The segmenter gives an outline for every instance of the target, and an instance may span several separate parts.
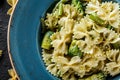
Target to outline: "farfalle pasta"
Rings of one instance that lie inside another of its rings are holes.
[[[119,57],[119,50],[110,50],[106,52],[106,53],[108,60],[116,62],[120,62],[118,60],[120,59],[116,59]]]
[[[43,26],[46,27],[45,33],[41,46],[43,50],[42,51],[42,56],[46,66],[46,69],[52,74],[62,79],[63,80],[85,80],[89,79],[94,80],[94,79],[99,80],[105,80],[107,74],[108,75],[114,76],[120,73],[120,21],[120,11],[119,9],[120,7],[118,3],[110,1],[111,2],[102,2],[99,0],[80,0],[82,1],[76,0],[60,0],[55,6],[52,12],[51,13],[47,13],[45,19],[42,20]]]
[[[120,13],[119,8],[119,4],[115,3],[111,2],[113,1],[109,2],[103,2],[102,4],[98,3],[100,2],[96,0],[93,2],[89,2],[87,6],[86,11],[87,14],[92,14],[90,13],[96,12],[97,15],[108,23],[115,28],[119,28],[120,23],[119,25],[120,18],[120,14],[119,16]]]

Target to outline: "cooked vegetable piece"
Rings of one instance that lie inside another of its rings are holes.
[[[97,73],[99,74],[94,74],[91,76],[91,80],[106,80],[106,78],[104,74],[102,73]]]
[[[41,21],[42,29],[42,33],[44,33],[46,29],[45,25],[44,18],[40,18],[42,19],[39,21]]]
[[[79,0],[72,0],[72,3],[75,7],[77,5],[78,1]]]
[[[78,40],[73,40],[70,45],[68,53],[68,55],[73,56],[77,56],[82,57],[83,53],[81,52],[76,44],[76,41]]]
[[[119,42],[112,44],[113,48],[116,49],[120,49],[120,42]]]
[[[52,46],[51,45],[51,41],[50,36],[54,33],[52,31],[48,31],[45,35],[43,39],[41,47],[44,49],[45,49],[49,50]]]
[[[100,73],[94,74],[93,75],[86,78],[80,79],[78,80],[106,80],[106,79],[105,75],[101,72]]]
[[[58,11],[58,15],[61,16],[63,13],[63,4],[61,3],[59,3]]]
[[[110,30],[115,29],[110,25],[108,24],[106,28],[108,28]]]
[[[96,13],[92,13],[94,14],[90,14],[90,16],[89,16],[91,20],[92,20],[98,24],[101,25],[105,25],[105,21],[99,17],[98,17]]]
[[[62,3],[65,3],[69,1],[70,0],[61,0]]]
[[[57,30],[59,32],[60,31],[62,26],[58,25],[57,26],[56,32]]]
[[[63,0],[59,1],[53,10],[54,13],[56,9],[57,11],[58,14],[56,15],[61,16],[63,13],[63,4],[69,1],[67,0]]]
[[[80,0],[72,0],[72,5],[78,9],[79,12],[80,10],[80,13],[84,14],[85,13],[83,7],[82,2],[81,4]]]

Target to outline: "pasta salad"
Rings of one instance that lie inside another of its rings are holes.
[[[120,7],[118,3],[110,1],[104,2],[103,2],[99,0],[60,0],[55,6],[51,13],[47,13],[45,18],[41,19],[43,25],[42,25],[45,29],[45,34],[43,38],[41,46],[42,48],[42,56],[46,66],[46,69],[52,74],[62,79],[63,80],[105,80],[108,75],[114,76],[120,73],[120,11]]]

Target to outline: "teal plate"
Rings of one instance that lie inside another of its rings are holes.
[[[8,48],[10,54],[12,58],[13,63],[16,71],[20,79],[21,80],[57,80],[59,79],[53,76],[47,71],[41,56],[41,50],[40,45],[42,37],[41,28],[40,18],[43,17],[44,17],[45,12],[49,9],[49,12],[51,8],[48,7],[55,1],[53,0],[19,0],[19,1],[12,16],[12,17],[8,31]],[[119,75],[112,78],[113,77],[108,77],[108,80],[118,80],[120,79],[120,75]],[[115,0],[118,2],[120,2],[119,0]]]

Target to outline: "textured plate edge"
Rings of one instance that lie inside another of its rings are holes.
[[[7,48],[10,61],[12,67],[18,79],[19,80],[20,80],[20,79],[15,68],[12,57],[10,50],[10,26],[11,24],[14,11],[18,2],[18,0],[17,0],[15,6],[14,4],[13,9],[9,19],[7,32]]]

